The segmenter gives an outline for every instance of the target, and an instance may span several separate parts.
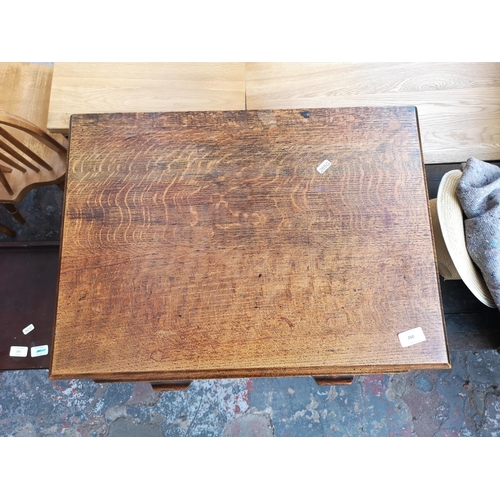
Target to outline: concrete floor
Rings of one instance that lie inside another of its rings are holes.
[[[194,381],[187,391],[156,393],[146,383],[100,384],[85,380],[49,381],[47,370],[7,371],[0,373],[0,436],[323,436],[500,436],[500,355],[495,351],[451,351],[452,370],[414,371],[406,374],[365,376],[356,377],[351,386],[319,387],[311,377]],[[31,192],[19,206],[27,221],[23,227],[13,223],[5,210],[0,206],[0,221],[18,231],[17,240],[55,240],[59,239],[62,193],[55,187],[45,187]],[[0,242],[13,240],[0,233]]]

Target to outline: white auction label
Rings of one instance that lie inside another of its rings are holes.
[[[47,355],[49,351],[48,345],[41,345],[43,346],[39,346],[31,347],[31,357],[35,357]]]
[[[399,339],[402,347],[407,347],[421,342],[426,341],[425,335],[424,334],[422,328],[418,327],[398,334]]]
[[[325,172],[331,165],[331,162],[327,160],[325,160],[317,167],[317,171],[321,174]]]
[[[24,346],[11,346],[10,351],[10,356],[13,357],[26,357],[28,353],[28,347]]]
[[[22,331],[25,335],[29,333],[34,330],[34,326],[35,325],[31,324],[29,325],[22,330]]]

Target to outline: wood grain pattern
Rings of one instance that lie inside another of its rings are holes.
[[[163,382],[206,378],[307,375],[324,376],[395,372],[449,366],[415,108],[358,108],[233,112],[158,113],[73,116],[63,232],[57,316],[50,377]],[[418,326],[422,327],[428,341],[403,349],[396,334]],[[320,175],[316,168],[326,158],[333,166]]]
[[[486,161],[500,159],[500,63],[246,63],[246,92],[248,109],[280,109],[285,108],[363,106],[414,106],[418,108],[425,164],[457,162],[462,162],[473,156]]]
[[[70,115],[80,113],[96,113],[219,110],[238,110],[245,109],[244,63],[55,63],[48,122],[48,130],[68,134]]]
[[[26,63],[0,63],[0,110],[20,117],[25,119],[39,127],[45,129],[47,125],[51,86],[53,73],[53,66],[44,64]]]

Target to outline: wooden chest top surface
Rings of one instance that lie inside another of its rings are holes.
[[[72,119],[56,322],[50,378],[151,381],[205,378],[383,373],[449,366],[415,107],[253,111],[75,115]],[[421,326],[427,341],[403,348],[397,334]],[[326,160],[332,164],[322,174],[317,168]]]

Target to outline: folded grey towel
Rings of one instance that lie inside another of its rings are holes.
[[[456,193],[466,217],[464,222],[467,250],[471,258],[479,268],[496,305],[500,310],[500,167],[471,157],[463,168],[463,173],[457,187]]]

